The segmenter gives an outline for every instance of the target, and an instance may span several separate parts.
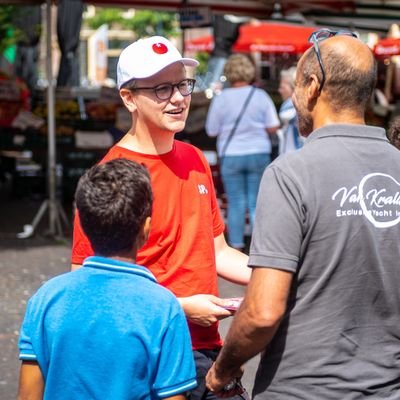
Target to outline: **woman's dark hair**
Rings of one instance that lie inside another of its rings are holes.
[[[94,250],[95,254],[103,256],[115,256],[132,248],[147,217],[151,216],[152,208],[152,193],[149,173],[145,167],[133,161],[121,158],[93,166],[80,178],[75,195],[75,199],[83,231],[87,236]]]

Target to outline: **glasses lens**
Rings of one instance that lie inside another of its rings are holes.
[[[358,38],[358,34],[355,32],[345,30],[341,30],[337,32],[336,35],[341,35],[350,36],[356,38]]]
[[[312,44],[313,43],[324,40],[335,35],[337,33],[327,29],[324,29],[317,31],[312,34],[309,40]]]
[[[166,100],[170,99],[173,94],[174,89],[176,86],[182,96],[188,96],[193,92],[194,88],[195,80],[193,79],[186,79],[176,84],[172,84],[168,83],[162,84],[154,88],[157,97],[161,100]]]
[[[173,90],[173,85],[171,84],[163,84],[161,85],[160,85],[155,88],[155,92],[157,97],[162,100],[166,100],[170,98]]]
[[[318,32],[317,31],[317,36],[318,40],[323,40],[331,37],[336,35],[337,33],[336,31],[332,31],[328,29],[324,30],[322,30]]]
[[[178,89],[181,94],[181,95],[186,96],[190,95],[193,91],[194,85],[194,81],[192,80],[187,79],[182,81],[178,84]]]
[[[309,39],[309,42],[312,43],[319,42],[334,36],[339,35],[344,35],[353,37],[358,38],[358,37],[357,33],[351,31],[345,30],[334,31],[327,29],[322,29],[320,30],[312,33]]]

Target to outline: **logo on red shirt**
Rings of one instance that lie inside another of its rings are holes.
[[[208,191],[205,185],[201,184],[198,184],[198,189],[200,194],[208,194]]]
[[[153,51],[158,54],[164,54],[168,52],[168,49],[166,45],[162,43],[156,43],[152,45],[152,47]]]

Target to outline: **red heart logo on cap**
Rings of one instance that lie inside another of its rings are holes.
[[[152,47],[153,51],[158,54],[164,54],[168,52],[168,49],[166,45],[162,43],[154,43]]]

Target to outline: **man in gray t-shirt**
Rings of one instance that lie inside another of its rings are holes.
[[[379,399],[400,399],[400,292],[398,280],[400,265],[400,152],[388,143],[383,129],[366,125],[364,119],[365,110],[376,81],[376,64],[369,48],[352,35],[323,30],[314,33],[311,38],[315,46],[306,52],[299,62],[293,99],[298,113],[300,132],[308,138],[303,149],[276,160],[265,172],[259,194],[249,262],[254,271],[244,301],[233,322],[223,350],[207,377],[208,388],[219,394],[226,383],[240,374],[239,366],[263,350],[252,395],[256,399],[276,400]]]

